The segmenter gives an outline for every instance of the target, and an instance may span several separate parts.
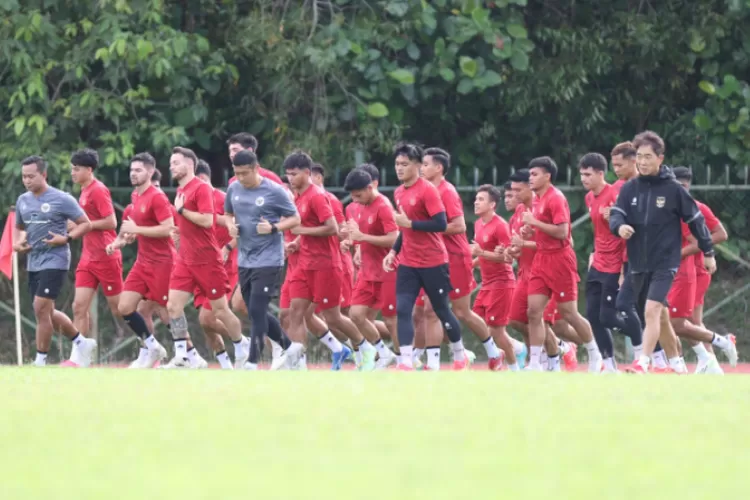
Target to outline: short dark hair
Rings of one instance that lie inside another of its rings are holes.
[[[81,166],[90,168],[95,171],[99,165],[99,157],[98,152],[94,150],[89,148],[85,148],[77,151],[72,154],[70,162],[74,166]]]
[[[652,131],[647,130],[635,136],[633,144],[636,150],[643,146],[650,146],[656,155],[663,155],[665,151],[665,144],[663,139],[659,135]]]
[[[591,168],[598,171],[606,172],[608,163],[605,157],[598,153],[592,152],[584,155],[580,158],[578,167],[581,169]]]
[[[211,169],[209,163],[202,159],[199,159],[197,164],[195,167],[195,175],[202,175],[200,174],[207,175],[210,179],[211,175]]]
[[[512,187],[512,181],[509,180],[504,183],[503,188],[505,190],[510,190]]]
[[[45,160],[41,156],[37,155],[32,155],[22,160],[21,165],[23,166],[35,164],[39,173],[45,173],[47,170],[47,164]]]
[[[311,172],[322,176],[325,177],[326,173],[325,168],[322,164],[318,163],[314,163],[311,169]]]
[[[687,181],[688,183],[692,182],[692,171],[688,168],[684,166],[677,166],[672,169],[676,179],[681,180]]]
[[[311,170],[313,166],[313,160],[308,154],[300,150],[296,150],[288,155],[284,160],[283,165],[284,170],[292,170],[296,169],[301,170]]]
[[[194,168],[198,165],[198,158],[194,151],[188,148],[177,146],[172,149],[172,154],[179,154],[186,158],[190,159],[192,161]]]
[[[509,178],[510,182],[519,182],[528,184],[530,180],[530,174],[529,169],[519,169],[511,174]]]
[[[370,163],[363,163],[356,168],[364,171],[368,173],[373,181],[380,181],[380,172],[378,168],[374,165]]]
[[[240,144],[243,148],[247,149],[251,149],[256,152],[258,148],[258,141],[255,136],[249,133],[245,132],[240,132],[233,135],[226,141],[227,145],[236,144]]]
[[[449,170],[451,165],[451,159],[450,154],[446,151],[440,148],[432,147],[427,149],[423,152],[423,156],[431,156],[433,160],[440,164],[443,168],[443,175],[445,176]]]
[[[363,169],[353,169],[346,177],[344,185],[344,189],[348,192],[364,189],[372,183],[372,177]]]
[[[401,142],[395,146],[394,151],[394,156],[405,156],[411,161],[416,161],[421,162],[423,157],[423,152],[421,147],[417,145],[403,142]]]
[[[635,158],[637,151],[632,142],[627,141],[618,144],[614,147],[610,154],[611,157],[621,155],[625,158]]]
[[[530,161],[528,167],[530,171],[533,168],[540,168],[544,170],[550,174],[550,179],[553,183],[555,181],[558,171],[557,165],[551,157],[547,156],[534,158]]]
[[[494,186],[490,184],[484,184],[478,188],[477,193],[486,192],[490,198],[490,200],[496,204],[498,204],[502,197],[500,190]]]
[[[154,157],[150,153],[146,152],[142,152],[137,154],[131,158],[131,163],[136,162],[140,162],[150,168],[156,168],[156,161]]]
[[[161,182],[162,178],[162,173],[157,169],[156,168],[152,174],[151,179],[152,182],[156,181],[157,182]]]
[[[240,151],[236,154],[232,161],[232,166],[254,166],[258,164],[257,155],[253,151],[246,149],[247,150]]]

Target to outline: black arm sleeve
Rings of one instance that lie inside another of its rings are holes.
[[[622,188],[619,194],[615,206],[611,207],[609,222],[610,231],[615,235],[619,237],[619,227],[628,223],[627,217],[629,208],[627,202],[629,197],[626,191],[627,185]]]
[[[447,220],[445,211],[435,214],[429,221],[412,221],[412,229],[416,231],[429,232],[444,232],[447,227]]]
[[[392,248],[393,251],[397,254],[399,254],[402,246],[402,234],[400,231],[397,238]]]
[[[710,233],[706,225],[705,220],[695,201],[689,193],[681,185],[677,185],[676,188],[679,196],[680,216],[688,226],[692,235],[696,238],[698,246],[705,255],[713,255],[713,244]]]

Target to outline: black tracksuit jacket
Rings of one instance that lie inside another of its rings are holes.
[[[610,211],[610,229],[617,237],[620,226],[625,225],[632,226],[635,232],[627,242],[628,259],[631,273],[641,273],[662,270],[677,270],[680,266],[682,241],[681,220],[687,224],[701,251],[706,255],[713,255],[713,247],[710,233],[706,226],[704,218],[691,195],[676,181],[671,169],[666,166],[662,166],[657,176],[639,176],[627,182],[620,191],[616,204]]]

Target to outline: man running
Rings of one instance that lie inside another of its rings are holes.
[[[55,301],[61,290],[71,264],[70,241],[79,239],[91,230],[91,224],[85,213],[72,196],[47,184],[47,162],[41,156],[29,156],[22,161],[22,180],[27,192],[18,197],[16,204],[17,217],[13,238],[13,249],[20,254],[27,253],[28,286],[33,305],[36,322],[36,354],[34,365],[45,366],[54,330],[63,334],[74,342],[69,365],[84,367],[89,367],[96,344],[95,340],[86,338],[78,331],[68,316],[55,308]],[[71,231],[67,231],[67,220],[73,221],[76,225]]]

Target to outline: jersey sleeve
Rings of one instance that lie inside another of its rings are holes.
[[[453,189],[446,189],[442,200],[444,204],[448,222],[456,218],[464,215],[462,200],[457,192]]]
[[[61,202],[61,212],[66,218],[70,220],[75,221],[85,214],[83,210],[75,199],[67,193],[63,195]]]
[[[132,214],[133,208],[133,204],[131,203],[124,209],[122,217],[123,220],[127,220]]]
[[[104,218],[108,217],[114,213],[114,208],[111,197],[110,191],[106,187],[102,186],[100,188],[95,190],[93,199],[94,205],[100,217]]]
[[[338,224],[342,224],[345,220],[343,209],[343,205],[339,199],[334,195],[330,195],[329,197],[332,210],[335,218]]]
[[[194,196],[197,212],[204,214],[214,214],[214,197],[212,188],[207,184],[201,183],[195,191]]]
[[[566,223],[570,223],[570,216],[566,201],[562,195],[558,195],[553,197],[548,206],[551,216],[552,224],[557,225]]]
[[[494,231],[494,235],[497,241],[500,245],[508,247],[511,243],[511,239],[510,226],[506,223],[497,223]]]
[[[387,234],[398,231],[398,227],[395,221],[393,210],[389,207],[384,204],[382,204],[379,208],[377,217],[380,219],[384,234]]]
[[[174,214],[172,210],[172,206],[169,202],[167,196],[163,193],[158,193],[158,195],[154,196],[152,200],[151,207],[154,214],[157,220],[161,223],[170,218],[174,218]]]
[[[326,221],[334,215],[330,202],[325,194],[320,194],[313,196],[310,202],[311,208],[317,217],[320,223],[322,223]]]
[[[441,199],[437,188],[431,185],[427,185],[423,193],[423,198],[426,210],[431,218],[442,212],[446,212],[446,208]]]
[[[712,210],[706,204],[702,204],[698,206],[704,216],[706,225],[710,231],[714,231],[720,224],[720,220],[716,217]]]

